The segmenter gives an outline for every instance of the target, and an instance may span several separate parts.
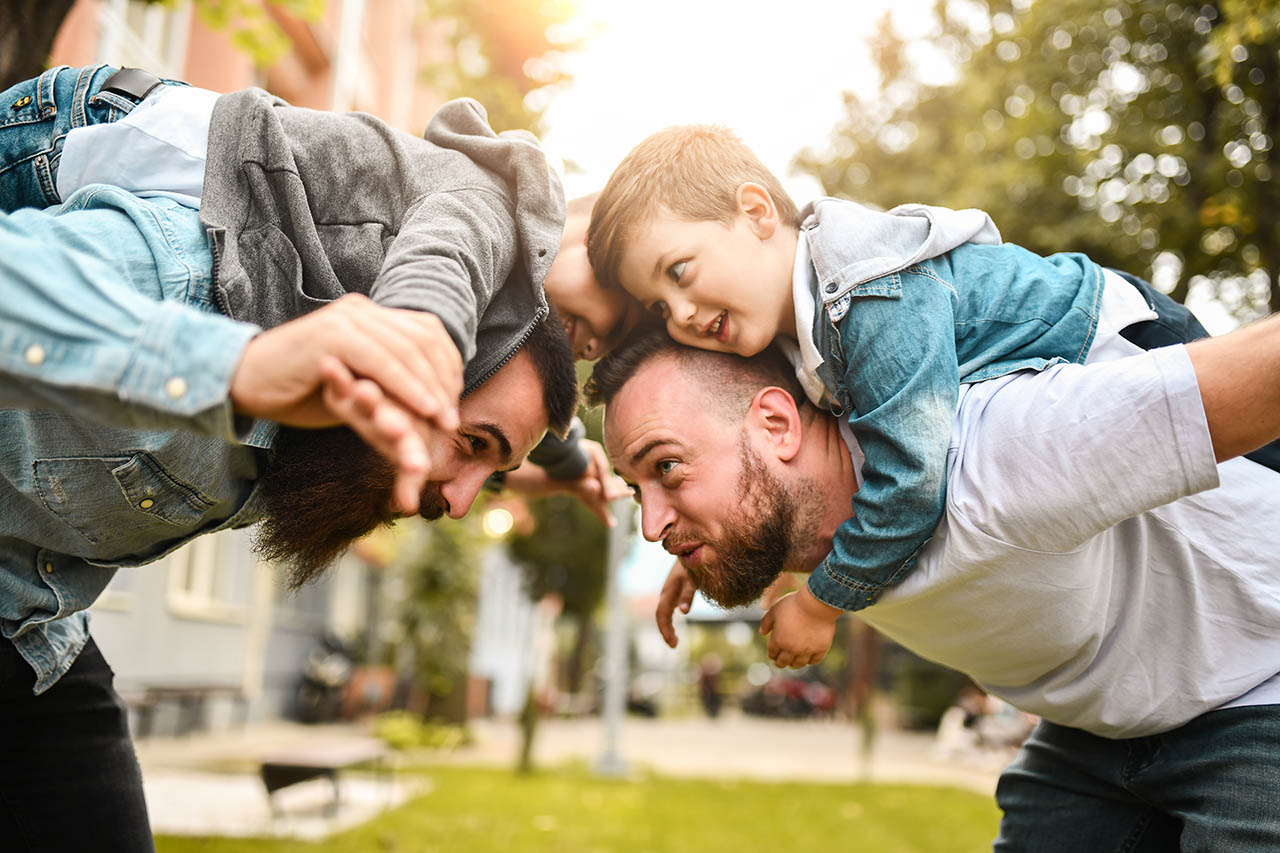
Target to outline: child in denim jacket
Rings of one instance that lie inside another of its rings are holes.
[[[1187,313],[1144,282],[1104,269],[1080,253],[1041,256],[1001,240],[993,222],[981,211],[906,205],[882,213],[839,199],[823,199],[799,211],[775,177],[732,132],[716,126],[684,126],[659,131],[638,145],[615,170],[594,206],[587,242],[591,262],[602,287],[624,289],[665,321],[671,337],[690,346],[751,357],[776,340],[790,358],[811,402],[847,419],[854,455],[865,454],[853,517],[838,528],[830,552],[799,592],[781,600],[762,622],[762,632],[772,633],[770,652],[779,665],[802,666],[820,661],[829,647],[840,612],[865,608],[907,575],[944,512],[946,456],[960,385],[1057,363],[1086,361],[1102,321],[1108,338],[1159,317],[1152,308]],[[680,559],[694,580],[707,548]]]

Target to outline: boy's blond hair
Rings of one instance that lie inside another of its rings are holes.
[[[737,211],[737,188],[749,182],[761,185],[770,195],[783,224],[799,227],[798,209],[781,184],[731,129],[717,125],[687,125],[670,127],[654,133],[637,145],[614,171],[594,204],[587,236],[588,258],[602,288],[621,288],[618,276],[624,245],[660,208],[690,221],[714,221],[729,225]]]

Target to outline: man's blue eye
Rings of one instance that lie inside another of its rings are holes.
[[[686,261],[682,261],[672,264],[668,269],[668,275],[674,282],[679,283],[683,275],[686,265]]]
[[[649,306],[649,311],[656,314],[664,319],[668,316],[668,307],[664,301],[656,301]]]
[[[677,463],[673,460],[664,460],[658,463],[657,467],[660,473],[664,475],[670,473]]]

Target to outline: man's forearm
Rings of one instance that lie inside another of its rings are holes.
[[[1195,370],[1216,459],[1222,461],[1255,450],[1280,436],[1280,313],[1250,324],[1226,335],[1197,341],[1187,346],[1187,353]]]
[[[239,357],[258,328],[175,301],[155,301],[134,290],[126,279],[95,256],[32,238],[24,232],[20,217],[0,216],[0,277],[5,281],[5,295],[0,300],[0,406],[54,409],[99,422],[156,429],[181,428],[231,439],[234,425],[227,393]]]

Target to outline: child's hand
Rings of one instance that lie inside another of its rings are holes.
[[[789,594],[778,600],[762,618],[760,632],[769,636],[768,656],[777,666],[797,668],[821,662],[833,641],[836,621],[842,611],[825,604],[814,598],[805,584],[798,592]]]
[[[685,614],[689,612],[697,586],[682,563],[678,559],[670,571],[661,591],[655,614],[658,628],[667,645],[673,649],[677,647],[678,640],[673,621],[674,612],[677,607]]]

